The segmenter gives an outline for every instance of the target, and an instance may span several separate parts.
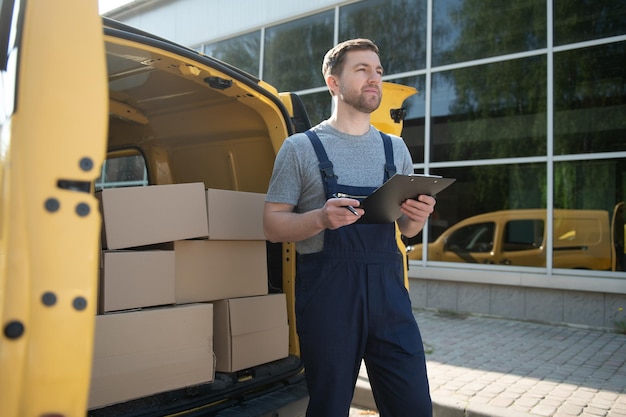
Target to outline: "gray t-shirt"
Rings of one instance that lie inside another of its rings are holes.
[[[290,204],[295,206],[295,211],[301,213],[322,207],[326,199],[317,156],[308,137],[303,133],[297,133],[286,139],[277,155],[266,198],[267,202]],[[348,135],[333,128],[328,122],[324,121],[313,128],[323,145],[333,165],[338,184],[365,187],[377,187],[383,184],[385,157],[383,142],[379,132],[372,126],[366,134],[361,136]],[[395,165],[398,173],[409,174],[414,172],[410,154],[402,138],[391,135]],[[321,251],[323,247],[324,231],[301,242],[296,242],[297,253],[306,254]]]

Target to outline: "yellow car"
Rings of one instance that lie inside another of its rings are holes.
[[[541,267],[546,267],[546,209],[520,209],[497,211],[482,214],[465,219],[455,224],[442,233],[436,240],[428,245],[428,261],[459,262]],[[598,210],[573,210],[555,209],[553,221],[553,267],[575,269],[616,270],[616,264],[620,264],[623,250],[623,232],[621,236],[613,231],[623,230],[623,224],[614,224],[624,217],[615,215],[611,221],[608,211]],[[422,260],[423,246],[419,244],[410,247],[408,256],[409,260]],[[616,213],[622,211],[624,206],[621,202],[615,209]]]

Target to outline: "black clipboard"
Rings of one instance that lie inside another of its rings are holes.
[[[396,174],[361,202],[359,207],[364,209],[365,213],[358,222],[362,223],[377,224],[394,222],[401,216],[400,205],[407,199],[411,198],[415,199],[419,195],[427,195],[434,196],[455,182],[456,178],[444,178],[440,176],[435,176],[416,174],[406,175]]]

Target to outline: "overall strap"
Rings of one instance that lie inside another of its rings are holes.
[[[397,173],[396,167],[394,163],[394,159],[393,150],[391,139],[386,133],[380,132],[383,142],[385,154],[386,161],[385,166],[385,172],[384,183]]]
[[[311,130],[307,130],[305,133],[308,137],[316,153],[319,162],[319,166],[322,177],[326,195],[329,196],[329,192],[335,192],[337,181],[337,177],[334,173],[333,164],[329,159],[325,150],[319,138],[315,132]]]
[[[323,181],[326,193],[328,196],[329,190],[335,190],[338,178],[334,173],[333,164],[329,159],[325,150],[319,138],[315,132],[311,130],[307,130],[305,133],[308,137],[316,153],[319,162],[319,166]],[[390,136],[382,132],[379,132],[383,141],[386,161],[384,169],[384,182],[391,178],[397,171],[394,161],[392,142]]]

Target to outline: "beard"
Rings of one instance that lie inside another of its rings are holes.
[[[381,103],[382,97],[379,90],[379,95],[374,95],[370,93],[363,93],[360,91],[345,89],[341,85],[340,87],[339,96],[342,101],[359,111],[370,114],[377,109]]]

